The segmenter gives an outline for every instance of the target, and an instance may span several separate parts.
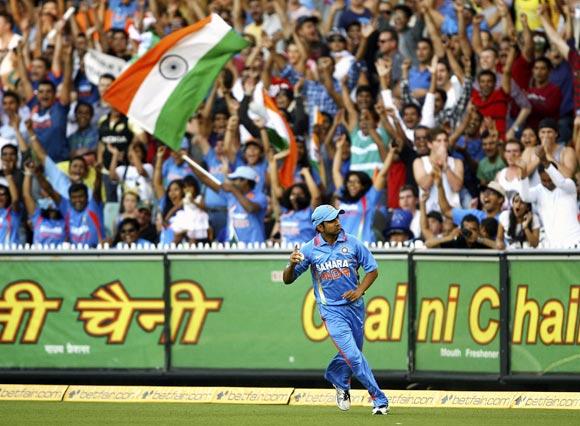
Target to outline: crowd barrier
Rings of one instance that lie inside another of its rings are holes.
[[[282,272],[290,252],[285,249],[246,250],[201,248],[144,250],[0,251],[0,374],[8,372],[71,371],[113,374],[117,371],[145,371],[155,375],[176,372],[270,375],[275,374],[320,376],[335,350],[319,317],[308,272],[290,286],[283,285]],[[367,315],[364,326],[366,356],[379,377],[399,377],[409,380],[458,379],[504,381],[532,380],[557,382],[580,379],[580,251],[523,251],[512,252],[372,248],[379,265],[380,276],[365,296]]]

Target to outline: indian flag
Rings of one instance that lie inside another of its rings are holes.
[[[284,115],[278,108],[274,100],[267,94],[266,90],[262,88],[256,89],[253,94],[253,99],[251,109],[258,115],[263,117],[270,142],[278,151],[289,150],[279,171],[279,182],[285,189],[294,184],[294,176],[298,157],[298,153],[294,134],[287,121]]]
[[[128,68],[115,81],[104,95],[104,100],[129,117],[145,130],[175,150],[179,149],[188,120],[197,109],[206,96],[220,71],[232,56],[247,46],[247,42],[215,13],[194,24],[166,36]]]

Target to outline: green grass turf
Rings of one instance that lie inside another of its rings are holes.
[[[451,408],[447,409],[437,408],[396,408],[387,416],[371,416],[370,408],[354,407],[348,412],[341,412],[335,407],[231,405],[211,404],[145,403],[84,403],[38,402],[23,401],[13,402],[0,401],[0,423],[4,425],[33,424],[78,424],[83,425],[94,424],[107,425],[146,424],[165,425],[184,424],[209,426],[218,425],[252,425],[316,426],[320,425],[338,426],[343,425],[354,426],[371,424],[406,425],[485,425],[489,426],[512,425],[578,425],[580,421],[579,411],[557,410],[474,409]]]

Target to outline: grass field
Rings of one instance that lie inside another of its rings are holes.
[[[98,424],[102,425],[117,424],[144,424],[167,425],[181,424],[200,425],[244,425],[327,426],[349,426],[385,424],[392,425],[427,425],[431,426],[446,425],[523,425],[527,426],[544,425],[580,425],[580,413],[576,411],[554,410],[479,409],[401,408],[395,409],[387,416],[371,416],[369,408],[354,407],[348,412],[341,412],[335,407],[233,405],[218,404],[136,403],[75,403],[18,401],[20,402],[0,402],[0,423],[4,425],[41,424]]]

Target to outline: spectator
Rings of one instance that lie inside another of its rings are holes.
[[[511,200],[511,208],[502,212],[499,217],[499,223],[496,243],[498,250],[503,250],[507,247],[528,247],[533,248],[538,247],[540,231],[540,222],[538,217],[532,211],[532,204],[523,202],[519,194],[515,194]]]
[[[19,194],[12,176],[10,175],[5,175],[8,186],[0,185],[0,244],[16,244],[20,243],[18,231],[20,226],[21,217],[21,213],[19,209]]]
[[[508,166],[498,172],[495,179],[504,190],[508,200],[511,199],[514,194],[519,191],[521,175],[520,177],[521,170],[517,163],[522,162],[522,144],[516,140],[510,140],[505,143],[504,158]]]
[[[437,172],[441,177],[441,182],[445,192],[445,197],[453,207],[460,207],[460,203],[459,192],[462,188],[464,171],[462,162],[447,155],[449,142],[447,131],[436,129],[433,133],[433,141],[427,143],[431,154],[416,159],[413,164],[414,176],[420,189],[420,195],[424,192],[428,192],[430,196],[427,202],[427,211],[431,210],[440,211],[441,207],[439,206],[438,195],[439,188],[434,184],[434,176]]]
[[[55,162],[63,161],[69,158],[69,149],[66,136],[66,128],[72,83],[72,48],[69,44],[64,52],[64,65],[63,86],[61,87],[59,99],[56,98],[56,85],[50,80],[41,80],[38,85],[38,90],[36,95],[25,68],[22,49],[18,48],[18,65],[21,82],[29,107],[31,106],[33,127],[43,148]]]
[[[25,174],[23,186],[23,200],[29,219],[33,233],[33,244],[49,245],[53,244],[58,245],[64,242],[66,238],[65,225],[65,219],[53,200],[55,197],[55,191],[49,183],[45,181],[45,177],[40,172],[40,168],[36,167],[34,161],[30,161],[25,164]],[[40,199],[38,204],[32,195],[32,180],[34,176],[41,182],[41,186],[47,190],[46,197]]]
[[[116,237],[113,242],[113,246],[118,248],[129,247],[146,247],[151,245],[151,242],[145,239],[139,237],[139,222],[134,218],[126,218],[121,221]]]
[[[284,190],[281,187],[278,180],[278,170],[276,161],[270,152],[269,159],[269,164],[270,180],[272,184],[272,200],[275,212],[280,206],[279,218],[272,232],[272,236],[279,232],[281,244],[288,244],[305,243],[314,237],[316,233],[311,221],[311,214],[321,201],[320,191],[308,167],[302,167],[300,171],[305,183],[297,183]]]
[[[348,7],[345,8],[340,15],[338,23],[338,28],[346,29],[350,24],[354,22],[359,22],[362,26],[370,23],[373,16],[370,10],[366,8],[364,4],[364,0],[350,0]]]
[[[333,177],[335,186],[337,190],[337,209],[345,211],[341,223],[346,233],[353,234],[363,241],[373,242],[377,239],[372,231],[373,222],[377,207],[384,189],[386,175],[393,161],[394,149],[389,150],[381,168],[372,181],[367,174],[357,171],[350,171],[344,179],[340,173],[341,158],[341,152],[346,140],[344,135],[338,142],[333,164]]]
[[[475,216],[480,222],[489,217],[497,219],[502,208],[503,203],[506,198],[506,193],[502,186],[494,181],[490,182],[480,194],[482,209],[467,209],[451,207],[446,198],[444,191],[441,191],[442,181],[440,177],[440,173],[436,173],[434,176],[435,183],[439,189],[439,202],[442,214],[453,219],[454,224],[460,224],[465,216],[470,215]]]
[[[109,145],[108,150],[113,154],[109,168],[109,175],[112,183],[117,184],[117,199],[122,199],[123,192],[127,190],[133,190],[138,192],[140,200],[147,203],[152,203],[154,195],[152,185],[153,167],[150,163],[145,163],[146,155],[145,147],[140,142],[135,142],[129,146],[128,153],[128,165],[119,165],[120,151],[113,145]]]
[[[265,242],[265,235],[264,222],[267,205],[267,200],[264,194],[255,190],[259,175],[249,166],[238,166],[233,173],[229,174],[224,182],[219,184],[212,180],[205,174],[196,169],[194,171],[198,178],[206,185],[217,192],[224,191],[228,204],[228,221],[226,242],[260,243]]]
[[[119,215],[117,219],[117,224],[127,218],[138,218],[138,209],[140,202],[140,198],[138,192],[133,189],[124,190],[121,200],[120,204]]]
[[[151,207],[143,203],[138,206],[137,218],[139,225],[139,237],[148,241],[155,244],[158,242],[158,237],[155,225],[152,224],[152,220]]]
[[[495,241],[488,241],[480,235],[479,223],[478,219],[473,215],[469,214],[464,216],[461,222],[461,228],[456,228],[448,235],[443,237],[428,239],[425,243],[428,248],[433,248],[437,247],[442,248],[469,249],[486,249],[491,247],[485,244],[487,241],[490,245],[495,246]]]
[[[557,120],[560,114],[560,107],[562,100],[562,95],[559,87],[555,84],[550,82],[549,78],[552,67],[550,60],[545,57],[534,59],[533,66],[533,75],[531,83],[527,91],[527,96],[532,108],[531,112],[527,119],[527,124],[533,128],[536,128],[542,119],[548,117]]]
[[[93,189],[93,194],[90,198],[87,186],[82,183],[74,183],[68,188],[69,196],[68,200],[55,191],[51,191],[47,188],[44,189],[50,196],[58,207],[65,220],[65,225],[67,232],[67,240],[71,243],[77,245],[87,245],[90,247],[95,247],[104,241],[103,216],[103,207],[101,199],[101,172],[99,167],[95,168],[97,173]]]
[[[401,209],[396,209],[389,213],[389,217],[388,224],[384,233],[386,240],[390,243],[396,243],[398,244],[407,242],[413,240],[415,236],[414,235],[410,228],[413,215],[409,211]]]
[[[421,212],[417,209],[418,195],[416,187],[412,185],[405,185],[399,189],[399,208],[402,210],[407,211],[411,213],[411,219],[409,227],[414,236],[419,237],[421,234]]]
[[[482,143],[482,147],[485,157],[478,163],[477,176],[480,186],[485,186],[494,179],[498,172],[506,167],[506,164],[500,154],[499,145],[499,136],[494,124],[491,130],[484,130],[481,135]]]
[[[78,129],[74,133],[69,136],[69,141],[70,157],[81,156],[85,156],[89,155],[93,160],[96,160],[96,150],[99,137],[98,129],[92,125],[92,119],[94,114],[94,110],[91,104],[80,101],[77,104],[75,108],[75,118],[78,125]]]
[[[536,154],[540,161],[539,172],[542,184],[530,188],[528,178],[522,179],[521,192],[521,200],[528,203],[536,203],[538,207],[538,213],[545,230],[545,242],[548,247],[561,248],[570,248],[580,244],[580,225],[578,221],[578,209],[576,185],[572,179],[568,178],[559,170],[559,166],[556,162],[550,161],[544,147],[540,146],[536,149]],[[525,172],[523,165],[521,173]]]
[[[546,153],[548,159],[556,164],[560,172],[566,177],[570,178],[574,175],[578,162],[574,151],[571,147],[567,147],[557,143],[558,135],[558,125],[555,119],[547,118],[541,121],[538,127],[538,131],[540,139],[541,145]],[[533,154],[531,151],[527,157],[527,171],[528,173],[535,169],[540,164],[540,160],[537,155],[537,150]]]

